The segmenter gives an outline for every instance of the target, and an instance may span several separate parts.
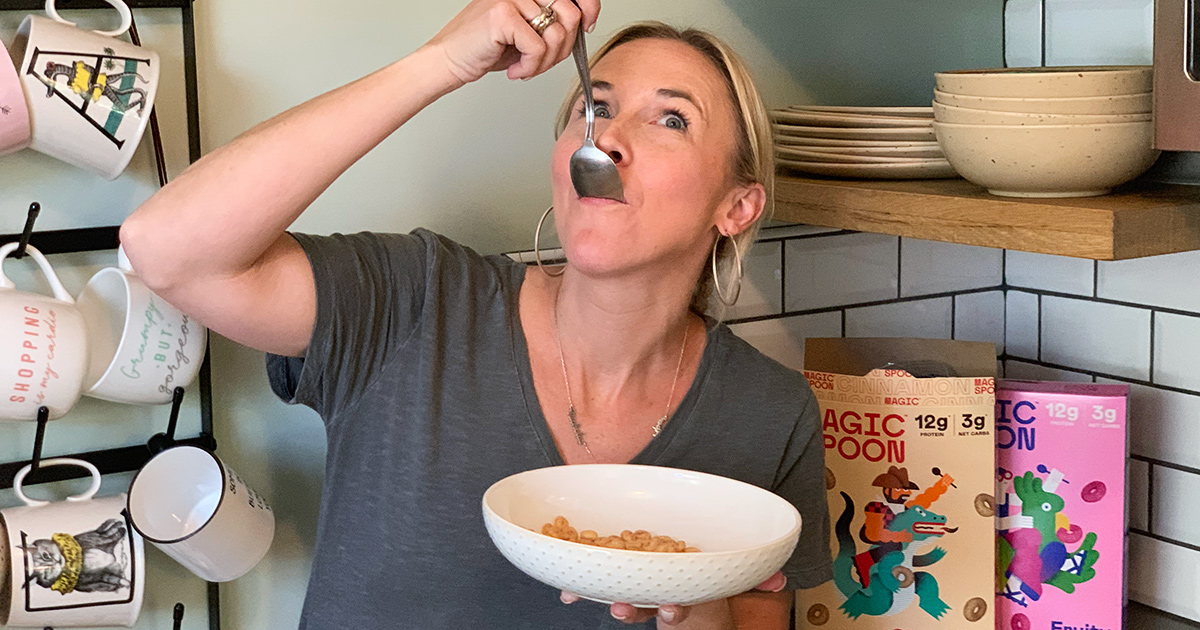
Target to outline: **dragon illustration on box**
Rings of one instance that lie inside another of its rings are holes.
[[[859,537],[869,548],[860,553],[850,530],[856,508],[848,493],[840,492],[846,505],[834,527],[839,549],[834,561],[834,582],[846,600],[840,608],[850,617],[894,615],[906,609],[916,598],[921,609],[936,619],[942,617],[951,608],[940,598],[938,582],[932,574],[923,570],[943,559],[947,551],[933,544],[943,536],[958,530],[947,526],[947,518],[932,511],[932,504],[953,486],[953,478],[933,468],[937,481],[925,491],[910,499],[913,490],[920,490],[916,483],[910,482],[907,468],[891,466],[887,472],[876,477],[871,485],[881,488],[881,496],[864,506],[864,525],[860,528]]]
[[[1072,524],[1063,512],[1065,500],[1056,493],[1061,484],[1068,483],[1060,471],[1038,465],[1038,472],[1049,475],[1044,480],[1032,470],[1018,476],[1001,469],[998,476],[997,495],[1005,498],[997,507],[997,593],[1022,606],[1041,598],[1044,584],[1057,588],[1068,594],[1074,592],[1075,586],[1093,579],[1096,574],[1094,566],[1100,555],[1094,548],[1098,537],[1094,532],[1084,533],[1078,525]],[[1084,501],[1103,498],[1103,486],[1096,488],[1091,483],[1084,493]],[[1068,551],[1068,545],[1080,543],[1074,551]]]

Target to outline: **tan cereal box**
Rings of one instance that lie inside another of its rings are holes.
[[[826,463],[826,480],[834,558],[834,581],[797,593],[797,626],[837,630],[927,630],[942,628],[990,630],[994,625],[994,473],[995,345],[942,339],[807,339],[805,373],[821,406]]]

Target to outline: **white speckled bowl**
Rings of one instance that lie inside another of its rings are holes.
[[[1053,97],[1088,97],[1139,94],[1152,91],[1152,66],[1084,66],[1080,67],[1048,67],[965,70],[935,73],[936,89],[948,93],[973,96],[1038,98]]]
[[[986,188],[994,195],[1017,197],[1081,197],[1102,195],[1145,172],[1157,158],[1160,152],[1153,148],[1153,123],[1147,122],[1086,125],[970,125],[934,122],[934,127],[940,146],[951,164],[964,178]]]
[[[1128,122],[1147,122],[1153,120],[1150,112],[1134,114],[1108,115],[1061,114],[1039,113],[1022,113],[998,112],[965,108],[943,104],[935,101],[933,105],[936,122],[965,124],[1004,125],[1059,125],[1106,124]]]
[[[1000,97],[972,96],[947,93],[935,89],[934,94],[936,102],[958,107],[999,112],[1104,115],[1150,113],[1153,107],[1152,92],[1136,94],[1088,97],[1042,98]]]
[[[724,477],[665,467],[599,464],[562,466],[526,471],[501,480],[488,489],[483,498],[484,521],[491,538],[501,553],[521,571],[548,585],[601,603],[626,602],[642,608],[668,604],[693,605],[749,591],[779,570],[794,551],[801,528],[801,516],[789,502],[763,489]],[[577,530],[595,530],[602,536],[640,529],[682,540],[703,550],[698,553],[659,553],[601,548],[561,540],[540,534],[542,525],[564,515]]]

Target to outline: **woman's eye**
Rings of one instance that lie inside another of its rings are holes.
[[[689,125],[686,117],[681,112],[673,111],[664,115],[658,122],[669,129],[682,131],[687,130]]]
[[[595,103],[595,114],[597,117],[610,118],[611,116],[609,110],[608,105],[603,103]]]

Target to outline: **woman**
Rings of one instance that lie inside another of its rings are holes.
[[[566,102],[551,163],[555,220],[569,263],[543,274],[499,257],[485,258],[430,232],[317,237],[284,231],[338,175],[425,106],[494,69],[527,80],[568,56],[577,25],[595,26],[599,0],[554,3],[557,21],[540,33],[529,23],[545,10],[530,0],[474,0],[422,49],[380,71],[288,111],[207,156],[131,215],[120,233],[131,263],[157,292],[222,335],[267,352],[272,386],[283,399],[313,407],[326,423],[329,448],[318,543],[301,627],[526,628],[595,628],[657,620],[681,628],[786,628],[792,599],[778,575],[756,592],[692,608],[665,606],[654,612],[582,602],[565,607],[505,562],[487,539],[477,501],[489,484],[518,471],[564,463],[631,462],[696,469],[741,479],[776,492],[799,506],[807,527],[783,574],[794,589],[830,578],[821,439],[815,402],[802,377],[765,358],[701,312],[710,286],[710,255],[728,270],[711,289],[729,301],[739,280],[735,258],[749,246],[771,195],[771,142],[761,103],[743,66],[713,38],[654,25],[629,28],[596,54],[597,145],[613,158],[624,182],[625,202],[576,197],[567,166],[584,133],[577,92]]]

